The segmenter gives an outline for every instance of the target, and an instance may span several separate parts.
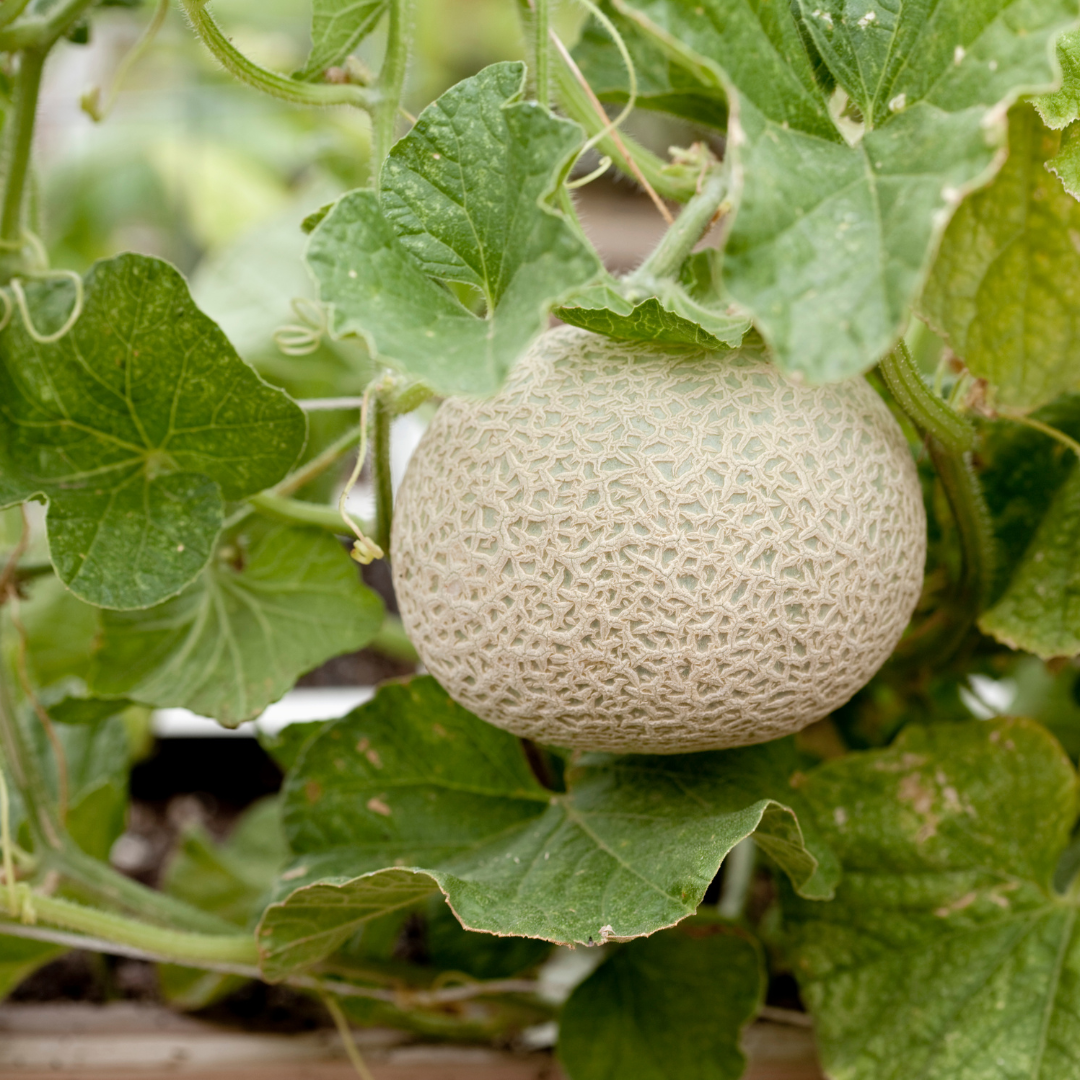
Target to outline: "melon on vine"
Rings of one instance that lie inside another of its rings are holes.
[[[927,526],[911,450],[886,405],[863,378],[818,388],[793,384],[754,347],[729,352],[679,351],[562,328],[544,334],[495,398],[444,402],[407,469],[396,510],[392,540],[396,589],[405,625],[427,668],[459,703],[494,725],[552,745],[624,752],[675,753],[759,743],[800,729],[838,708],[869,680],[895,647],[911,615],[922,585]]]

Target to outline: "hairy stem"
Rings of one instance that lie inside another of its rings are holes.
[[[396,128],[407,71],[413,12],[413,0],[390,0],[387,45],[377,84],[379,97],[372,114],[373,131],[371,173],[374,187],[378,189],[381,168],[395,141]]]
[[[0,264],[0,282],[6,282],[19,270],[22,251],[23,217],[26,184],[30,169],[36,113],[44,64],[48,50],[40,48],[21,52],[18,61],[18,69],[15,79],[13,107],[6,120],[0,171],[3,178],[3,197],[0,203],[0,248],[4,253],[4,260]]]
[[[947,657],[958,647],[992,594],[995,557],[995,543],[988,509],[970,458],[975,436],[973,425],[927,388],[902,339],[896,349],[880,363],[879,369],[897,403],[927,438],[927,447],[946,496],[958,533],[962,556],[961,575],[948,607],[952,617],[927,637],[914,636],[912,643],[919,653]]]
[[[373,539],[385,553],[389,553],[393,506],[393,493],[390,458],[391,411],[389,403],[377,395],[374,402],[372,425],[372,476],[375,493],[376,517]]]
[[[676,220],[647,259],[628,279],[629,283],[649,287],[658,279],[674,277],[685,260],[706,231],[722,207],[728,191],[728,182],[725,170],[715,169],[705,177],[700,191],[689,200]]]
[[[913,360],[905,342],[901,339],[895,350],[880,362],[879,369],[895,400],[921,431],[935,439],[946,449],[955,454],[962,454],[972,449],[975,435],[973,426],[966,418],[961,416],[927,387]]]
[[[959,536],[963,558],[963,569],[953,605],[965,624],[964,632],[987,605],[992,594],[995,564],[995,543],[990,516],[980,484],[971,463],[969,454],[956,454],[935,438],[928,440],[929,452],[947,497]]]
[[[179,959],[195,965],[202,961],[254,965],[258,960],[257,946],[251,934],[239,934],[233,926],[227,934],[192,933],[156,926],[63,899],[34,892],[25,884],[18,887],[23,908],[32,912],[32,921],[41,920],[67,930],[72,930],[137,948],[167,959]]]
[[[223,67],[241,81],[267,94],[294,104],[312,106],[352,105],[370,111],[378,108],[379,92],[350,83],[310,83],[292,79],[259,66],[237,50],[223,33],[208,11],[206,0],[181,0],[181,4],[196,34]]]

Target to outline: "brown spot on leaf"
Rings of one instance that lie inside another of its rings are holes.
[[[321,784],[314,780],[308,780],[304,787],[304,793],[309,803],[315,803],[321,798],[322,792]]]
[[[372,797],[366,804],[368,810],[383,816],[391,816],[391,809],[386,803],[377,797]]]

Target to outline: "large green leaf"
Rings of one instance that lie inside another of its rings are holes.
[[[904,3],[799,0],[767,5],[747,0],[615,0],[617,4],[706,85],[731,89],[734,101],[728,149],[741,197],[725,250],[724,286],[749,311],[785,369],[817,382],[846,378],[872,366],[896,340],[927,274],[937,241],[964,193],[988,180],[1002,161],[1003,107],[1023,91],[1053,85],[1052,42],[1078,15],[1076,0],[956,0]]]
[[[145,612],[102,612],[100,645],[94,655],[90,680],[93,691],[101,695],[124,695],[148,705],[185,707],[232,727],[253,718],[290,688],[299,675],[336,655],[363,647],[374,636],[382,622],[383,606],[377,595],[363,585],[345,550],[332,536],[319,530],[277,526],[255,537],[249,549],[243,536],[236,537],[194,583],[179,596]]]
[[[980,629],[1012,647],[1025,649],[1045,658],[1074,655],[1080,651],[1080,464],[1070,449],[1041,432],[1015,424],[997,423],[986,433],[980,455],[984,464],[982,482],[994,524],[999,556],[998,588],[993,605],[979,618]],[[1070,394],[1034,414],[1034,418],[1075,438],[1080,438],[1080,395]]]
[[[839,1080],[890,1080],[915,1076],[956,1080],[1014,1077],[1030,1080],[1064,1080],[1080,1072],[1080,942],[1076,934],[1077,896],[1056,894],[1051,883],[1077,814],[1077,777],[1059,745],[1040,726],[1024,719],[907,728],[890,749],[849,755],[813,770],[803,790],[819,823],[844,864],[844,875],[833,903],[812,905],[795,898],[785,906],[795,937],[795,969],[810,1010],[825,1072]]]
[[[634,23],[614,9],[609,0],[598,5],[620,33],[631,57],[637,81],[637,106],[667,112],[692,122],[721,130],[727,126],[727,97],[721,89],[703,84],[636,28]],[[619,50],[606,28],[595,18],[590,17],[572,54],[595,94],[603,101],[626,103],[630,89],[627,68]]]
[[[1022,104],[1010,111],[1009,160],[992,183],[965,201],[952,220],[921,301],[922,315],[942,333],[973,374],[990,382],[994,404],[1029,409],[1047,403],[1063,391],[1080,388],[1080,254],[1074,238],[1080,235],[1080,205],[1048,172],[1045,165],[1058,151],[1062,136],[1044,127],[1029,104]]]
[[[374,28],[388,6],[388,0],[313,0],[311,32],[312,47],[304,66],[294,77],[304,80],[318,80],[327,69],[340,64]]]
[[[494,64],[449,90],[423,112],[412,131],[394,147],[382,170],[381,195],[363,189],[344,196],[313,231],[307,256],[323,301],[332,305],[332,332],[362,336],[375,357],[410,372],[442,393],[489,394],[498,388],[507,372],[545,326],[551,305],[601,272],[598,258],[561,214],[543,203],[583,139],[580,127],[522,99],[525,71],[519,62]],[[450,281],[475,288],[486,304],[485,316],[473,315],[442,283]]]
[[[259,931],[265,971],[273,979],[330,953],[367,919],[441,888],[465,928],[560,942],[590,944],[645,935],[692,915],[727,852],[750,833],[789,873],[806,895],[828,896],[835,881],[827,849],[807,842],[792,809],[800,799],[788,780],[796,768],[790,741],[732,751],[661,757],[589,755],[568,771],[566,793],[547,791],[533,779],[517,738],[485,723],[452,702],[432,678],[383,687],[373,701],[328,726],[306,747],[286,783],[284,819],[289,842],[299,857],[278,888],[283,901],[268,908]]]
[[[55,344],[35,342],[17,315],[0,337],[0,470],[23,497],[40,493],[49,499],[48,528],[51,555],[60,578],[74,594],[98,606],[122,609],[147,607],[181,591],[206,565],[222,522],[224,499],[239,499],[276,482],[300,453],[306,429],[303,413],[285,394],[270,387],[237,356],[217,326],[194,306],[182,276],[164,261],[128,253],[96,264],[85,277],[85,306],[74,328]],[[55,324],[57,306],[71,301],[63,290],[45,284],[27,285],[31,310],[41,330]]]
[[[745,1070],[746,1058],[739,1045],[742,1028],[754,1018],[763,995],[765,980],[760,948],[745,931],[712,918],[697,917],[651,937],[622,946],[576,989],[566,1003],[560,1019],[558,1055],[571,1080],[738,1080]]]

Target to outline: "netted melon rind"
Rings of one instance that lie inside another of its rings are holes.
[[[675,354],[562,327],[543,336],[497,396],[485,401],[448,400],[440,408],[408,468],[397,503],[392,541],[395,587],[405,625],[427,668],[459,703],[495,725],[552,745],[630,752],[676,753],[758,743],[796,731],[833,711],[869,680],[897,644],[921,590],[926,540],[925,516],[916,470],[904,436],[878,395],[862,378],[821,388],[797,387],[754,352]]]

